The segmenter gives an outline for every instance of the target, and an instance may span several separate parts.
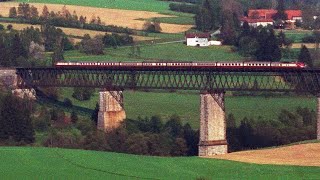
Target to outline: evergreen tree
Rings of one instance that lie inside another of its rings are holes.
[[[96,103],[96,106],[91,116],[91,120],[95,123],[96,126],[98,122],[98,117],[99,109],[100,107],[98,103]]]
[[[0,111],[1,114],[0,119],[0,137],[3,141],[4,140],[12,139],[17,142],[21,142],[22,141],[26,143],[30,143],[34,142],[34,132],[33,127],[31,121],[31,112],[29,108],[27,108],[27,103],[10,94],[5,96],[2,102],[1,110]]]
[[[18,63],[17,59],[20,57],[27,58],[28,53],[27,52],[25,48],[24,48],[21,40],[19,34],[15,34],[13,39],[12,40],[12,44],[10,48],[10,60],[11,60],[10,64],[11,66],[15,66],[19,64]]]
[[[9,13],[9,17],[12,18],[16,18],[17,16],[17,12],[16,7],[12,7],[11,9],[10,7]]]
[[[278,0],[277,13],[272,16],[274,17],[272,17],[275,21],[280,20],[284,21],[288,19],[288,17],[286,13],[285,12],[285,7],[284,0]]]
[[[278,41],[272,29],[266,30],[268,29],[264,28],[260,30],[259,36],[257,39],[259,44],[259,48],[256,53],[257,60],[260,61],[271,61],[275,62],[276,61],[280,61],[280,60],[282,56],[281,51],[279,47]]]
[[[299,54],[298,59],[299,62],[303,62],[310,67],[313,67],[313,61],[311,57],[310,53],[308,49],[304,44],[301,49]]]
[[[220,20],[221,5],[219,0],[204,0],[202,4],[197,12],[195,16],[195,20],[196,28],[199,30],[203,31],[207,31],[215,29],[219,27],[221,23]]]

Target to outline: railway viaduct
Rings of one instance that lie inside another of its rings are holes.
[[[164,68],[156,70],[122,69],[106,69],[92,68],[88,69],[72,68],[62,68],[18,68],[7,73],[0,72],[0,78],[5,79],[12,75],[15,79],[16,89],[22,88],[45,87],[92,87],[106,89],[100,93],[100,97],[99,101],[100,107],[98,125],[99,129],[107,130],[118,126],[126,117],[123,105],[123,90],[130,89],[140,90],[139,89],[195,90],[199,91],[200,97],[200,125],[199,156],[208,156],[227,153],[228,145],[226,139],[226,125],[224,97],[226,91],[256,91],[289,92],[295,92],[312,94],[318,97],[318,103],[317,139],[320,139],[320,70],[316,69],[282,70],[239,70],[235,69],[227,70],[216,69],[210,70],[206,69],[200,70],[185,69],[181,70],[169,70]]]

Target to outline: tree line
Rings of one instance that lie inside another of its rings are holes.
[[[106,25],[101,20],[99,16],[93,16],[88,21],[86,16],[78,16],[76,12],[70,13],[66,6],[63,6],[61,11],[55,13],[54,11],[50,11],[46,5],[44,6],[41,14],[39,14],[37,8],[27,3],[19,3],[18,8],[14,7],[10,8],[9,13],[9,18],[18,18],[17,20],[22,23],[41,24],[48,24],[54,26],[66,27],[82,29],[86,29],[99,31],[110,32],[133,34],[133,30],[126,27],[123,27],[111,25]]]
[[[101,131],[96,129],[99,108],[98,104],[90,119],[79,115],[72,107],[72,100],[64,101],[64,106],[73,109],[71,112],[67,113],[60,107],[40,106],[27,99],[21,99],[9,94],[0,94],[0,145],[33,145],[35,142],[35,133],[41,133],[45,135],[35,143],[38,145],[50,147],[75,148],[92,150],[107,151],[156,156],[193,156],[198,155],[199,131],[192,129],[189,124],[182,124],[180,117],[175,115],[165,120],[157,116],[153,116],[149,118],[127,119],[123,122],[119,128],[107,131]],[[316,138],[316,113],[311,109],[298,107],[293,113],[287,110],[281,110],[276,119],[266,119],[259,117],[255,119],[251,118],[245,118],[239,121],[231,113],[227,117],[227,137],[230,152],[248,149],[253,149],[287,144],[299,141],[314,139]]]

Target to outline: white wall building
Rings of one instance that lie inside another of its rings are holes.
[[[209,46],[210,44],[209,42],[210,38],[210,34],[208,33],[190,33],[185,35],[187,46]]]

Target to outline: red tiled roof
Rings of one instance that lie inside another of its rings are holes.
[[[186,34],[185,37],[188,38],[196,38],[194,37],[203,38],[210,38],[210,34],[208,33],[188,33],[190,34]]]
[[[257,14],[260,18],[261,19],[271,19],[273,15],[277,13],[277,10],[271,9],[250,9],[248,12],[248,17],[253,17],[257,12]],[[287,10],[285,11],[288,16],[288,19],[291,20],[294,18],[292,17],[301,17],[302,15],[302,14],[301,10]]]
[[[302,17],[302,13],[301,10],[287,10],[285,11],[288,16],[288,19],[291,20],[294,18],[292,17]]]
[[[248,12],[248,17],[253,17],[255,14],[256,13],[258,14],[260,18],[267,19],[271,19],[273,14],[274,14],[278,11],[277,10],[271,9],[250,9]]]

